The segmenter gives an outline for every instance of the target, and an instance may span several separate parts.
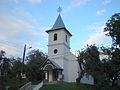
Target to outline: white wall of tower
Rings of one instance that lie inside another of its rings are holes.
[[[58,56],[63,55],[68,52],[70,52],[70,35],[63,29],[59,30],[52,31],[47,34],[49,34],[48,41],[49,39],[48,44],[48,54],[49,58],[53,57],[56,56],[54,57]],[[55,32],[57,35],[57,39],[58,40],[54,41],[54,36]],[[57,49],[58,51],[58,53],[56,54],[54,54],[54,49]],[[67,36],[67,43],[66,40],[66,34]]]

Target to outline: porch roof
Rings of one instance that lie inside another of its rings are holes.
[[[44,70],[44,67],[51,64],[54,68],[53,69],[63,70],[63,68],[61,68],[58,64],[53,61],[48,59],[48,60],[45,61],[42,66],[41,69]]]

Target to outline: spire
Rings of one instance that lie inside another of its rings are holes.
[[[51,29],[52,30],[63,28],[65,28],[65,26],[62,19],[60,14],[59,14],[55,22],[55,23]]]
[[[54,31],[63,29],[71,36],[73,35],[66,29],[63,21],[61,17],[60,12],[62,11],[62,8],[60,6],[57,10],[59,13],[59,14],[52,28],[51,29],[46,31],[47,33],[51,31]]]

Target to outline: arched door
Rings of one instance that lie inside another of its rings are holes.
[[[46,69],[47,73],[45,73],[45,79],[49,80],[48,81],[48,82],[52,82],[53,80],[53,66],[50,64],[49,64],[45,66],[44,69],[45,71]]]

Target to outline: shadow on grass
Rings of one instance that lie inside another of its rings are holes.
[[[63,83],[65,84],[57,84],[45,85],[40,89],[38,90],[120,90],[120,87],[108,87],[110,86],[104,87],[97,87],[93,85],[83,84],[67,83]]]

